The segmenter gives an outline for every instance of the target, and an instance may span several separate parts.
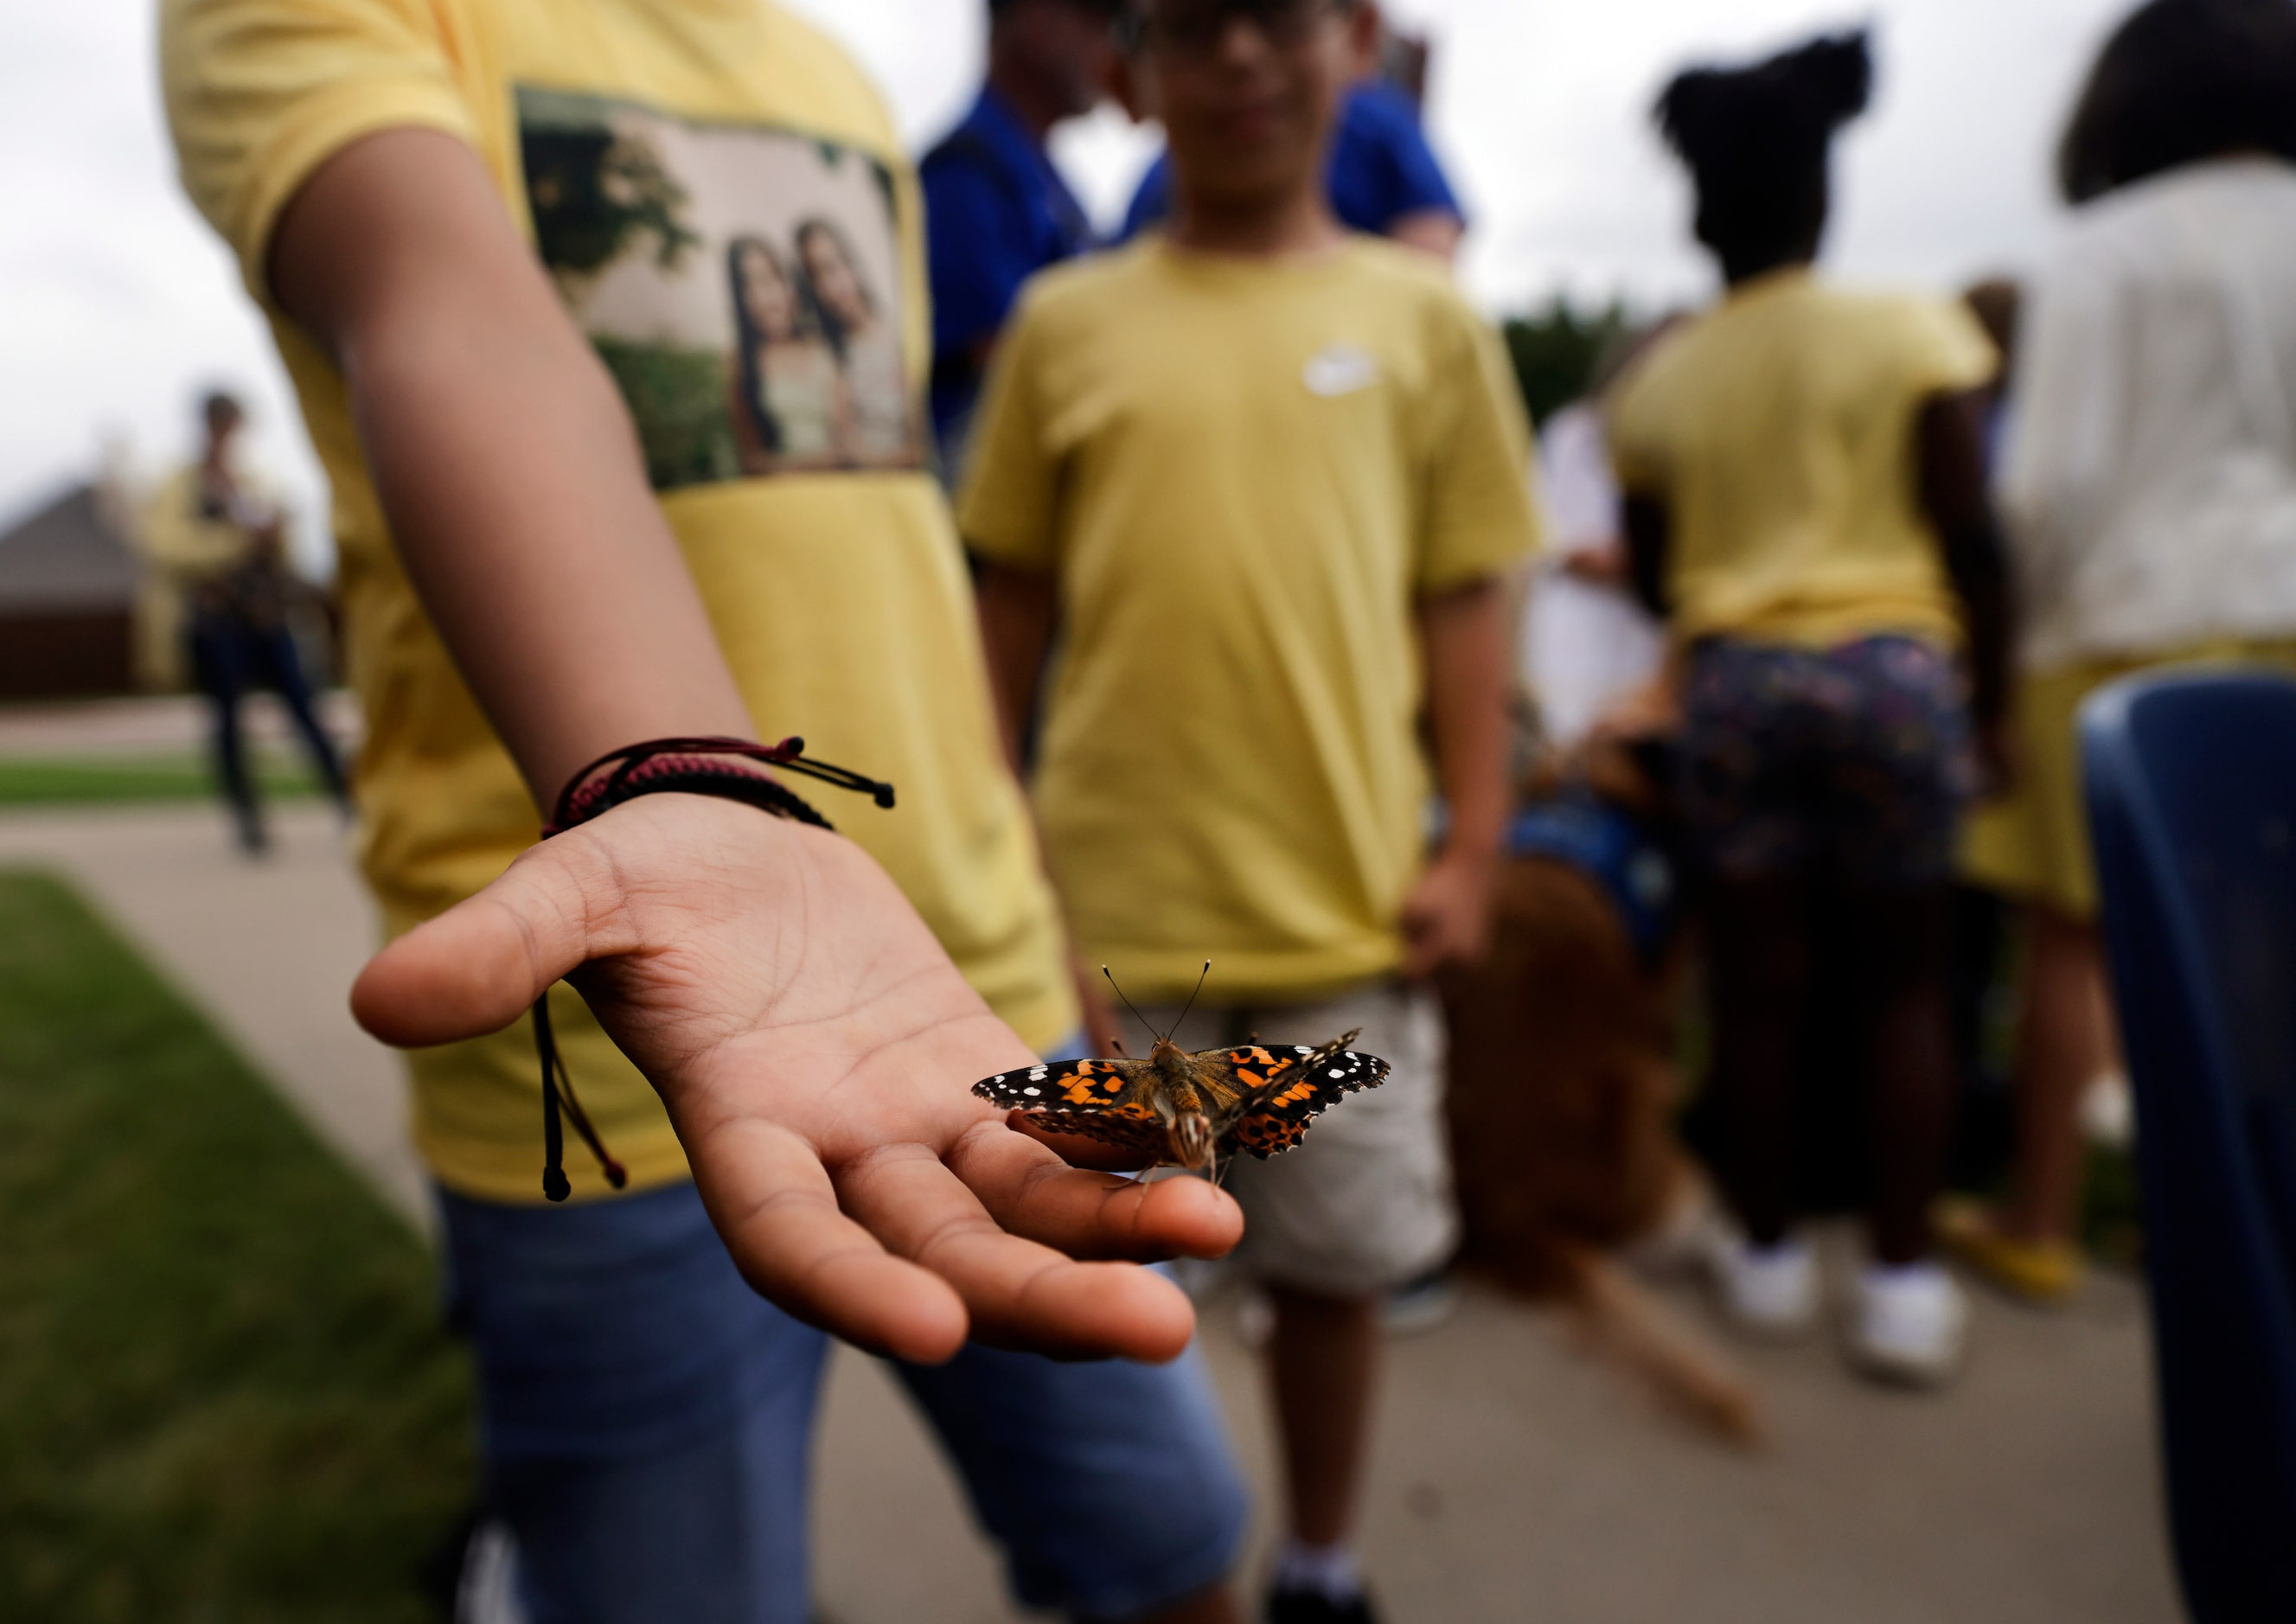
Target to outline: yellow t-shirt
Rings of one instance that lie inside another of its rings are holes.
[[[1758,277],[1660,343],[1616,385],[1607,415],[1611,450],[1623,489],[1665,500],[1672,522],[1667,580],[1675,636],[1685,643],[1716,634],[1816,647],[1888,631],[1957,643],[1960,616],[1934,530],[1918,505],[1915,422],[1926,399],[1981,386],[1998,365],[1991,342],[1961,306],[1937,299],[1850,293],[1827,287],[1800,270]]]
[[[931,472],[918,400],[928,359],[918,193],[882,103],[840,49],[775,4],[729,0],[166,0],[161,51],[168,103],[187,190],[240,257],[248,285],[265,305],[332,486],[352,678],[368,716],[358,773],[364,865],[395,934],[473,893],[537,836],[537,819],[512,766],[457,675],[403,573],[360,456],[339,373],[305,333],[276,315],[264,286],[266,247],[277,214],[317,163],[360,135],[390,127],[434,127],[479,152],[630,406],[654,483],[759,729],[897,783],[897,810],[852,801],[824,809],[888,868],[986,999],[1030,1043],[1049,1046],[1075,1028],[1052,894],[1038,871],[1024,803],[999,756],[960,549]],[[442,1181],[496,1199],[538,1198],[538,1070],[523,1022],[503,1035],[414,1056],[416,1141]],[[641,1185],[682,1177],[685,1161],[652,1091],[561,988],[569,1062],[591,1116]],[[839,385],[795,400],[757,388],[781,345],[800,360],[834,363]],[[569,1159],[578,1193],[603,1187],[582,1159]],[[892,350],[903,365],[852,365]]]
[[[1503,352],[1438,267],[1404,249],[1364,238],[1317,260],[1268,263],[1190,255],[1153,236],[1122,251],[1050,272],[1031,285],[996,357],[973,440],[959,528],[982,555],[1013,567],[1057,571],[1063,629],[1035,786],[1040,824],[1078,941],[1138,999],[1185,996],[1209,956],[1216,994],[1297,997],[1388,972],[1399,959],[1399,906],[1423,858],[1428,780],[1414,731],[1422,702],[1414,598],[1507,570],[1537,547],[1526,426]]]
[[[202,470],[196,463],[181,468],[164,480],[137,514],[138,539],[145,556],[176,588],[192,586],[224,577],[249,562],[253,555],[253,540],[246,526],[230,514],[209,513],[203,501]],[[267,496],[242,479],[240,487],[258,501],[267,500]]]

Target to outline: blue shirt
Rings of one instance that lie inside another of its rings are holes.
[[[992,88],[985,88],[962,122],[922,159],[918,168],[925,208],[935,356],[931,392],[931,414],[945,459],[952,459],[981,386],[981,354],[1004,326],[1021,284],[1037,271],[1095,246],[1088,217],[1034,136]]]
[[[1464,214],[1437,159],[1426,142],[1415,103],[1402,89],[1382,81],[1366,81],[1350,90],[1329,160],[1326,185],[1332,209],[1343,225],[1358,232],[1383,236],[1400,217],[1439,209],[1464,219]],[[1127,215],[1122,234],[1128,238],[1163,218],[1170,211],[1168,160],[1160,154],[1140,182]]]

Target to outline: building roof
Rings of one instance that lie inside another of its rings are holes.
[[[135,599],[143,566],[129,543],[103,516],[104,503],[94,486],[81,482],[68,488],[0,532],[0,612],[81,611],[130,607]]]

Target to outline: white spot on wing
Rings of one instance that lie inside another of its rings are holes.
[[[1035,1087],[1029,1087],[1020,1090],[1023,1095],[1032,1097],[1039,1096],[1041,1090]]]

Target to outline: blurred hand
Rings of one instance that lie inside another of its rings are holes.
[[[2019,750],[2013,726],[2006,718],[1978,722],[1972,731],[1978,775],[1978,796],[1980,800],[2001,800],[2014,789],[2020,774]]]
[[[1623,543],[1614,540],[1609,544],[1582,548],[1568,554],[1562,562],[1564,572],[1583,580],[1604,586],[1623,586],[1628,582],[1628,565]]]
[[[972,990],[882,869],[852,842],[718,799],[671,794],[644,797],[527,851],[494,885],[386,947],[362,972],[351,998],[359,1022],[383,1041],[414,1046],[466,1038],[508,1026],[555,980],[570,976],[606,1029],[660,1092],[713,1221],[750,1284],[784,1309],[863,1347],[922,1362],[947,1359],[972,1337],[1061,1354],[1169,1359],[1185,1349],[1194,1323],[1186,1298],[1156,1274],[1126,1264],[1071,1259],[1223,1255],[1241,1234],[1234,1202],[1200,1179],[1139,1184],[1074,1169],[969,1092],[972,1081],[1035,1058]]]
[[[1496,867],[1496,857],[1447,853],[1441,855],[1423,872],[1406,898],[1402,916],[1406,951],[1401,972],[1407,980],[1423,980],[1446,964],[1472,963],[1481,958],[1488,944],[1492,893]]]

